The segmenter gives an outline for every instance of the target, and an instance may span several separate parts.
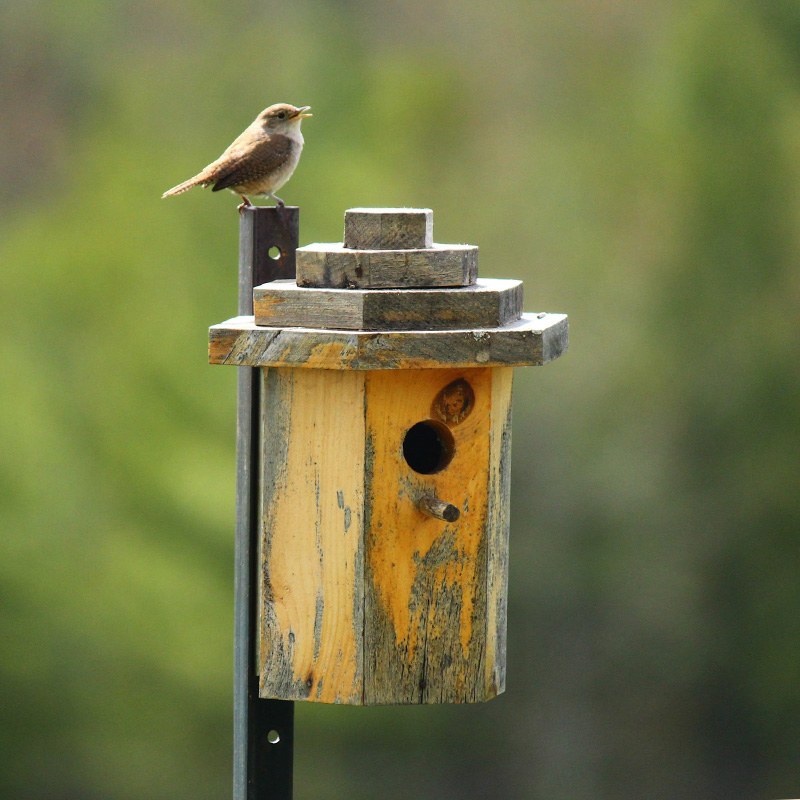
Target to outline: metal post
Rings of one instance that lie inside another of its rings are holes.
[[[237,421],[237,486],[235,562],[234,716],[234,755],[233,800],[291,800],[293,789],[293,701],[259,699],[256,660],[258,517],[258,488],[260,441],[260,369],[240,366],[238,378]],[[299,209],[295,207],[244,207],[240,217],[238,314],[253,314],[252,286],[279,279],[295,277],[295,253],[299,239]]]

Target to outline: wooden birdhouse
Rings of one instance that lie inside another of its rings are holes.
[[[256,652],[260,697],[364,705],[487,701],[505,688],[505,671],[512,381],[514,367],[546,364],[567,350],[567,316],[560,314],[523,314],[521,281],[477,278],[478,247],[434,244],[430,209],[351,209],[345,213],[344,243],[302,246],[296,252],[296,280],[275,281],[254,288],[254,317],[238,317],[210,328],[210,362],[261,367],[261,452],[259,488],[259,574]]]

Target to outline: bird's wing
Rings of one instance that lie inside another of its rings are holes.
[[[212,191],[216,191],[241,185],[256,180],[280,168],[289,160],[294,142],[288,137],[278,134],[274,134],[245,152],[233,150],[230,155],[230,160],[226,163],[218,165],[218,170],[214,178],[215,182]]]

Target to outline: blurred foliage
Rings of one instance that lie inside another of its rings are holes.
[[[800,268],[800,6],[792,0],[632,0],[375,4],[351,0],[217,3],[200,0],[8,0],[0,6],[0,255],[4,330],[0,428],[0,637],[0,795],[19,800],[202,800],[230,795],[235,373],[206,365],[206,327],[235,313],[237,220],[234,197],[200,192],[161,202],[159,194],[212,160],[264,106],[279,100],[314,106],[303,159],[283,197],[302,207],[302,242],[339,240],[345,207],[415,204],[435,208],[437,240],[480,244],[482,275],[524,278],[528,309],[569,312],[573,350],[548,368],[517,371],[508,692],[485,706],[399,709],[298,708],[297,795],[302,798],[778,798],[800,792]]]

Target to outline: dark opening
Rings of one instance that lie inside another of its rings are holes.
[[[453,437],[448,427],[442,423],[431,420],[426,420],[415,424],[406,433],[403,443],[403,453],[406,461],[413,470],[421,474],[433,474],[445,468],[451,461],[455,450]]]

